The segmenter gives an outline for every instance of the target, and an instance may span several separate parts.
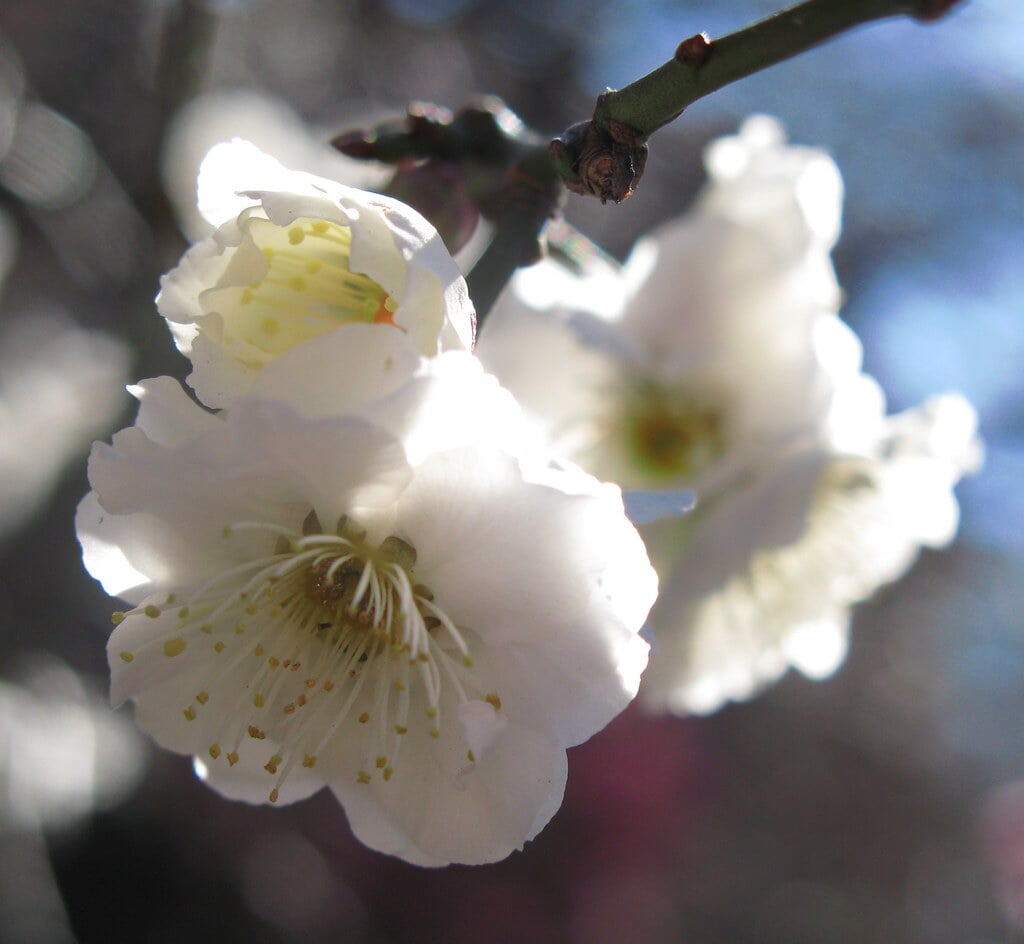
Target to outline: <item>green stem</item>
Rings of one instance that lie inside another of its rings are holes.
[[[851,28],[884,18],[901,15],[910,15],[920,19],[937,19],[959,0],[807,0],[800,4],[717,40],[709,41],[701,35],[683,42],[673,59],[622,89],[605,93],[598,101],[592,120],[602,131],[610,131],[612,119],[646,136],[675,119],[688,105],[726,85],[805,51]]]
[[[506,216],[497,226],[493,239],[467,276],[469,293],[477,313],[477,332],[516,270],[521,266],[530,264],[539,258],[538,242],[540,233],[547,219],[547,213],[521,212]]]

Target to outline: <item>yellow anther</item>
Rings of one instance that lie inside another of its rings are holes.
[[[279,792],[277,788],[273,788],[269,795],[269,801],[272,803],[277,803],[279,796]]]
[[[407,733],[408,728],[399,724],[394,725],[395,732],[399,735],[403,735]]]
[[[183,712],[185,718],[189,721],[195,720],[196,716],[195,710],[193,706],[188,706]]]
[[[383,770],[382,775],[384,781],[390,781],[393,774],[393,768],[387,767]]]
[[[188,618],[190,614],[190,609],[186,606],[181,608],[178,613],[178,618],[183,620]]]
[[[306,768],[312,768],[316,765],[317,757],[314,755],[306,755],[303,760],[302,765]]]
[[[166,641],[163,646],[164,655],[168,657],[174,657],[179,655],[186,649],[186,641],[181,637],[175,637]]]
[[[293,226],[288,232],[288,236],[289,242],[293,245],[298,245],[304,240],[305,234],[300,226]]]
[[[475,763],[475,756],[473,750],[468,750],[466,755],[469,762],[471,763]]]
[[[395,690],[399,691],[403,691],[407,690],[407,686],[400,680],[396,680],[393,686]]]
[[[205,691],[200,691],[196,696],[196,701],[198,701],[201,705],[205,705],[209,698],[209,694]]]
[[[266,735],[265,732],[253,725],[249,725],[247,730],[249,735],[251,738],[260,740],[265,739]]]
[[[126,614],[122,611],[114,611],[111,615],[111,621],[113,625],[117,625],[121,623],[125,618]]]
[[[293,276],[289,281],[289,287],[298,292],[303,292],[306,288],[306,280],[301,276]]]
[[[276,254],[274,249],[269,247],[265,247],[262,251],[265,258],[267,262],[271,262],[275,255]]]
[[[360,770],[357,776],[357,782],[364,784],[368,784],[371,782],[371,778],[370,773]]]
[[[315,688],[318,681],[314,678],[307,678],[305,681],[305,686],[310,689]]]
[[[175,593],[169,593],[166,598],[166,605],[170,606],[175,604],[177,598]]]
[[[430,736],[435,739],[440,738],[440,731],[437,727],[433,727],[430,731]]]
[[[473,667],[474,663],[472,657],[468,655],[463,655],[463,665],[468,668]]]
[[[212,759],[216,759],[220,756],[221,750],[220,745],[215,743],[210,746],[209,750],[209,754]]]
[[[280,660],[274,656],[270,656],[268,659],[268,665],[272,668],[276,668],[280,666]]]
[[[150,604],[145,607],[144,611],[145,615],[151,618],[158,618],[161,614],[161,610],[157,606]]]
[[[238,756],[236,752],[232,751],[227,754],[226,756],[230,766],[234,766],[238,761]]]
[[[214,645],[214,649],[218,654],[224,650],[225,646],[224,642],[218,640]]]
[[[265,696],[261,693],[256,693],[253,698],[253,702],[254,706],[259,708],[264,706],[265,702]]]
[[[212,634],[213,628],[211,624],[204,624],[199,627],[200,632],[208,635]]]
[[[120,659],[126,663],[130,663],[134,660],[134,656],[132,652],[126,650],[121,652],[120,653]]]
[[[329,692],[333,690],[336,684],[331,680],[326,680],[323,685],[323,689],[325,692]]]
[[[222,529],[222,536],[225,538],[229,538],[233,536],[233,528],[229,525],[224,525]]]
[[[313,223],[311,228],[313,233],[317,235],[322,235],[327,232],[330,224],[327,222],[322,220],[318,220]]]
[[[261,645],[257,644],[253,651],[253,655],[257,657],[262,657],[265,651]]]
[[[244,634],[245,630],[245,626],[241,623],[237,623],[234,627],[234,631],[235,635],[240,635]]]
[[[485,696],[484,701],[491,705],[496,712],[501,710],[502,704],[500,697],[494,693],[490,693]]]
[[[363,711],[358,717],[359,723],[364,724],[368,722],[370,718],[369,712]]]
[[[278,766],[282,761],[283,758],[279,755],[275,755],[264,765],[264,769],[271,774],[276,774]]]
[[[431,719],[436,718],[437,714],[437,709],[433,706],[428,706],[425,711],[426,716]]]
[[[387,756],[378,756],[375,761],[375,764],[378,769],[384,769],[387,765]]]

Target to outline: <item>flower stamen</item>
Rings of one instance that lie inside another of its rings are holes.
[[[387,783],[399,768],[400,743],[410,729],[414,698],[425,706],[424,736],[440,737],[442,687],[448,685],[461,705],[478,687],[466,668],[471,663],[469,643],[424,584],[412,579],[417,560],[416,549],[404,538],[392,534],[376,545],[367,540],[367,532],[342,516],[334,534],[322,533],[317,515],[309,514],[298,531],[277,524],[254,521],[233,522],[222,530],[228,542],[247,532],[262,532],[273,545],[272,553],[229,567],[207,581],[171,615],[150,604],[135,611],[165,622],[162,633],[145,646],[160,646],[165,657],[179,657],[206,635],[212,638],[215,652],[229,651],[228,661],[212,664],[196,681],[196,699],[183,709],[187,721],[201,725],[202,740],[212,761],[232,764],[262,741],[272,749],[258,763],[275,778],[271,796],[278,797],[293,770],[312,767],[345,725],[364,725],[365,756],[356,780],[376,770]],[[138,653],[125,650],[120,657],[130,663]]]

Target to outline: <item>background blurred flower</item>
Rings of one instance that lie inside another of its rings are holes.
[[[58,315],[37,313],[6,324],[0,330],[0,533],[12,531],[27,521],[47,498],[66,464],[84,452],[93,438],[107,431],[124,408],[123,386],[127,378],[129,353],[125,345],[109,336],[75,327],[69,319]]]
[[[957,511],[951,490],[962,474],[977,468],[976,416],[963,398],[938,399],[919,410],[886,420],[881,392],[861,368],[859,341],[838,319],[839,290],[828,255],[839,234],[841,183],[836,167],[822,151],[787,145],[777,122],[758,116],[707,148],[708,184],[690,213],[658,230],[629,257],[618,288],[606,294],[621,301],[619,312],[586,311],[551,265],[518,277],[519,299],[511,297],[486,324],[479,354],[524,402],[544,429],[552,448],[629,488],[693,488],[699,504],[692,516],[650,524],[642,530],[663,585],[650,620],[658,646],[643,688],[647,704],[680,712],[713,710],[727,700],[747,698],[794,664],[815,679],[829,675],[845,658],[849,607],[906,571],[921,546],[943,546],[956,533]],[[605,265],[581,284],[586,297],[593,281],[615,282]],[[528,311],[543,295],[543,280],[553,288],[545,313]]]
[[[110,713],[104,700],[87,691],[85,684],[68,668],[50,658],[39,657],[21,673],[20,682],[0,682],[0,816],[5,828],[68,828],[97,810],[108,808],[127,795],[142,775],[144,750],[141,738],[126,720]]]

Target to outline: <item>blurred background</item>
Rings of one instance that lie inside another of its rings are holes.
[[[320,140],[424,98],[455,107],[482,93],[497,93],[534,128],[549,135],[590,114],[596,93],[649,72],[699,29],[717,37],[777,9],[765,0],[521,0],[389,0],[383,3],[301,0],[40,0],[0,8],[0,942],[368,942],[684,942],[688,944],[973,944],[1024,941],[1024,417],[1021,383],[1024,325],[1024,6],[1005,0],[975,0],[934,26],[896,20],[863,30],[702,100],[655,139],[643,187],[620,208],[572,197],[567,216],[611,252],[624,256],[639,233],[686,208],[702,180],[701,147],[755,110],[780,116],[795,141],[828,148],[846,179],[845,231],[835,257],[851,321],[895,411],[942,390],[961,389],[979,409],[988,455],[984,471],[961,486],[962,536],[948,552],[926,554],[907,578],[858,610],[850,659],[832,680],[813,684],[793,674],[761,698],[702,719],[647,718],[632,710],[571,755],[567,800],[551,825],[522,853],[494,866],[426,871],[371,853],[352,840],[341,809],[326,794],[282,811],[225,802],[195,781],[188,760],[155,750],[130,724],[130,711],[106,709],[104,644],[113,605],[82,569],[72,526],[88,445],[132,419],[126,381],[187,372],[152,304],[160,274],[174,265],[198,223],[190,211],[197,161],[213,141],[242,134],[289,161],[370,185],[381,175],[324,153]]]

